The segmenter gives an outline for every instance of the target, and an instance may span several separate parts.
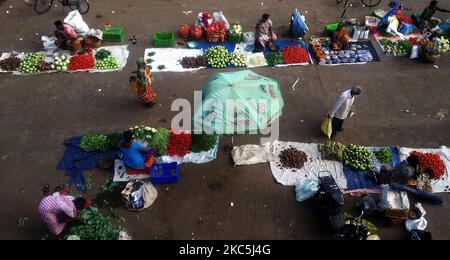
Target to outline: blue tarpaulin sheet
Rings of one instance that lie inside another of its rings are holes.
[[[347,180],[347,189],[348,191],[364,189],[379,189],[378,185],[369,177],[366,171],[357,171],[350,167],[344,165],[343,168],[344,174]],[[370,147],[369,149],[372,151],[376,151],[384,148],[388,148],[391,152],[393,156],[393,161],[387,165],[389,165],[393,167],[398,166],[401,162],[398,147]],[[375,157],[374,159],[373,165],[381,164]]]
[[[74,184],[77,190],[81,192],[86,192],[86,183],[83,171],[97,168],[99,162],[102,158],[109,157],[114,159],[118,157],[118,150],[114,150],[94,152],[86,152],[80,148],[81,137],[77,136],[69,139],[64,142],[65,147],[65,151],[56,169],[65,171],[65,175],[69,177],[69,181],[68,182],[69,186]]]

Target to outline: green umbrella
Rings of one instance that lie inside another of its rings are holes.
[[[284,105],[280,90],[279,84],[274,80],[257,74],[251,71],[247,70],[238,72],[215,74],[202,88],[202,106],[196,109],[194,116],[194,124],[198,130],[201,125],[205,131],[213,131],[218,134],[231,134],[243,132],[254,132],[263,129],[269,125],[277,118],[282,115],[282,109]]]

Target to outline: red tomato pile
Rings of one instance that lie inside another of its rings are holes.
[[[91,54],[86,54],[84,55],[76,55],[71,57],[70,62],[68,69],[73,71],[78,70],[85,70],[94,68],[95,63],[95,59],[93,55]]]
[[[434,174],[434,178],[437,180],[441,178],[444,174],[446,169],[445,170],[445,165],[444,163],[438,154],[430,153],[423,153],[416,151],[414,151],[410,154],[417,156],[419,160],[419,165],[420,169],[427,169],[431,170]]]
[[[167,149],[169,157],[170,156],[175,156],[173,155],[183,156],[187,154],[190,148],[192,142],[192,138],[190,133],[179,131],[171,130],[170,133],[168,145]]]
[[[282,49],[282,55],[284,63],[287,64],[305,63],[310,61],[309,58],[308,52],[303,48],[298,46],[289,46]]]

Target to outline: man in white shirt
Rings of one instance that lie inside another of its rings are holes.
[[[360,86],[353,87],[353,88],[343,92],[341,94],[338,98],[328,116],[328,117],[333,119],[332,122],[332,127],[333,131],[331,137],[335,138],[338,132],[343,130],[342,126],[345,119],[353,115],[353,106],[355,97],[361,94],[362,90]]]

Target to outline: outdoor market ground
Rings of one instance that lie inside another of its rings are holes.
[[[122,72],[90,74],[86,73],[27,76],[0,75],[0,181],[0,226],[0,239],[40,239],[46,233],[37,216],[37,206],[41,197],[41,187],[48,182],[52,186],[64,184],[67,180],[63,172],[55,170],[64,149],[62,142],[73,135],[118,131],[137,124],[169,127],[170,121],[175,113],[170,111],[171,101],[178,97],[193,100],[193,91],[198,90],[207,79],[219,70],[204,70],[193,73],[155,73],[155,89],[159,95],[157,105],[150,109],[142,106],[128,87],[128,74],[135,69],[134,60],[143,55],[145,47],[151,47],[151,35],[157,31],[176,31],[180,24],[193,22],[194,14],[204,10],[222,10],[231,22],[239,22],[249,30],[263,12],[271,13],[276,32],[281,34],[287,30],[291,8],[296,7],[305,12],[312,33],[319,33],[324,24],[336,21],[340,13],[334,1],[326,0],[305,1],[283,0],[214,1],[206,0],[161,1],[125,0],[92,1],[91,11],[84,18],[91,27],[101,28],[105,21],[125,28],[127,36],[136,35],[138,44],[128,46],[131,52],[127,67]],[[364,92],[356,102],[357,115],[346,122],[345,131],[338,137],[341,142],[365,145],[397,145],[409,147],[437,147],[450,144],[449,121],[436,119],[436,113],[449,110],[450,85],[449,80],[449,55],[443,56],[437,68],[403,58],[392,58],[381,55],[381,61],[364,65],[329,67],[313,65],[305,67],[274,68],[260,68],[253,71],[280,81],[286,105],[280,127],[280,139],[285,141],[314,142],[326,141],[319,131],[320,124],[339,92],[357,84],[364,87]],[[200,165],[189,164],[181,166],[181,177],[178,184],[158,187],[159,196],[151,209],[139,214],[129,212],[119,207],[115,211],[127,221],[123,224],[135,239],[327,239],[331,238],[311,202],[296,203],[293,187],[280,185],[275,182],[267,164],[233,168],[229,155],[222,150],[224,146],[231,143],[231,138],[225,137],[221,141],[217,161]],[[0,7],[0,51],[36,51],[41,49],[40,36],[52,33],[54,20],[66,17],[59,7],[39,16],[22,1],[6,0]],[[450,197],[444,194],[445,202],[442,206],[425,205],[430,230],[436,239],[449,239],[450,222],[448,222]],[[377,221],[383,239],[401,239],[406,237],[403,227],[389,228],[381,221]],[[103,171],[92,171],[91,176],[94,193],[110,174]],[[235,136],[235,145],[259,143],[259,136]],[[407,7],[406,13],[423,8],[428,1],[410,1],[402,1]],[[360,19],[371,10],[360,6],[349,9],[349,15]],[[28,218],[23,227],[16,229],[16,222],[19,217]],[[347,207],[352,209],[355,198],[347,198]],[[450,9],[450,0],[444,0],[441,5]],[[299,82],[294,90],[290,87],[298,78]],[[182,12],[190,10],[194,11],[189,16]]]

